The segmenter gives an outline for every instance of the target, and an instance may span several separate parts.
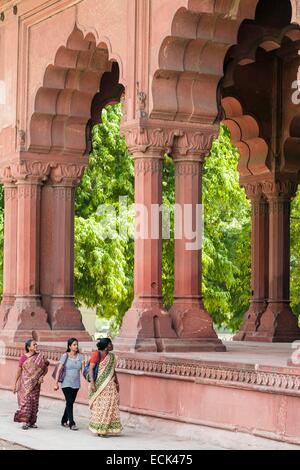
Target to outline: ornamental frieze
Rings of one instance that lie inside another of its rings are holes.
[[[67,201],[71,201],[73,196],[74,192],[73,188],[71,187],[58,186],[53,188],[53,193],[54,197],[56,200]]]
[[[6,202],[10,200],[16,199],[17,197],[17,187],[15,186],[5,186],[4,189],[4,201]]]
[[[135,162],[135,175],[137,176],[141,174],[145,175],[149,173],[153,175],[153,174],[157,174],[161,173],[162,175],[163,164],[162,160],[158,159],[136,159]]]
[[[286,392],[300,397],[300,376],[291,371],[290,374],[285,371],[260,370],[250,366],[248,367],[236,365],[236,367],[221,365],[210,364],[209,362],[186,362],[179,359],[175,361],[165,358],[161,360],[149,359],[142,357],[138,357],[126,356],[125,352],[118,356],[116,352],[117,358],[117,371],[120,373],[124,372],[137,371],[146,375],[164,378],[179,378],[191,381],[213,384],[222,386],[257,387],[262,387],[264,392],[268,391],[280,393]],[[13,358],[17,361],[23,351],[23,347],[9,346],[2,346],[0,349],[0,358]],[[41,345],[40,349],[48,359],[54,364],[60,359],[62,352],[55,347],[51,348]],[[85,360],[89,359],[90,353],[85,352]]]
[[[178,161],[175,160],[175,177],[178,176],[197,176],[201,174],[202,174],[202,165],[200,162]]]

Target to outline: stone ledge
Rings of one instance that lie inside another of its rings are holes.
[[[156,355],[160,357],[149,354],[127,353],[117,353],[117,371],[120,373],[127,373],[139,376],[152,376],[167,379],[177,379],[226,387],[241,387],[249,389],[255,389],[258,391],[300,396],[300,370],[295,368],[253,365],[254,364],[243,364],[231,362],[220,364],[213,361],[206,361],[186,359],[177,357],[169,358],[162,355]],[[40,351],[44,353],[49,360],[51,365],[58,361],[65,348],[54,346],[40,346]],[[6,346],[0,348],[0,358],[13,359],[18,359],[23,351],[23,346]],[[82,349],[85,359],[89,359],[90,353]]]

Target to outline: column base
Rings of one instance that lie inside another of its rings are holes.
[[[165,338],[138,338],[122,337],[120,336],[115,338],[113,342],[115,351],[124,352],[156,352],[160,353],[175,352],[179,353],[200,352],[207,352],[226,351],[225,347],[220,340],[213,340],[197,338]]]
[[[261,317],[260,324],[257,331],[248,339],[252,341],[269,342],[292,342],[296,340],[300,340],[300,330],[297,317],[293,312],[288,302],[269,302],[267,308]]]
[[[239,331],[232,337],[233,341],[251,341],[255,336],[259,327],[262,314],[265,312],[267,306],[267,302],[253,302],[252,300],[250,306],[248,310],[244,315],[243,321]]]
[[[120,335],[114,341],[114,349],[121,351],[127,351],[162,352],[167,350],[168,345],[171,340],[176,340],[177,336],[172,327],[171,317],[162,307],[160,303],[153,303],[150,301],[145,303],[134,302],[132,306],[126,313],[123,319]]]
[[[208,312],[204,308],[201,298],[191,299],[181,299],[175,299],[174,303],[169,312],[172,319],[173,328],[176,332],[178,337],[177,342],[181,343],[177,350],[188,352],[195,351],[226,351],[226,348],[218,337],[214,330],[212,319]]]
[[[5,325],[5,329],[14,331],[23,330],[31,331],[34,330],[50,330],[50,326],[48,322],[48,315],[45,309],[40,305],[39,297],[20,297],[16,299],[14,304],[9,311],[9,315],[7,316],[7,320]]]
[[[56,296],[52,296],[49,311],[49,320],[52,330],[71,330],[86,331],[82,321],[82,316],[80,311],[75,305],[73,300],[73,296],[70,298]]]
[[[11,330],[5,329],[0,332],[0,340],[7,344],[24,343],[28,339],[32,338],[36,341],[41,342],[52,342],[50,343],[66,342],[70,338],[76,338],[80,342],[90,342],[92,339],[88,332],[84,331],[68,330],[55,330],[57,331],[49,330]]]
[[[1,305],[0,306],[0,330],[4,328],[7,322],[8,318],[9,311],[10,311],[13,305],[14,304],[8,304],[2,301]]]

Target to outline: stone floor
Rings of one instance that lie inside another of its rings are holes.
[[[20,446],[12,442],[5,441],[0,439],[0,451],[7,450],[27,450],[27,448]]]
[[[80,449],[131,450],[194,450],[198,449],[209,450],[292,450],[300,450],[300,446],[296,446],[241,433],[237,433],[208,427],[185,424],[152,418],[148,418],[122,413],[122,420],[124,427],[123,433],[120,437],[99,438],[91,434],[87,428],[89,412],[87,406],[76,404],[75,409],[76,422],[80,429],[79,431],[72,431],[62,428],[59,424],[64,405],[62,401],[41,397],[38,424],[40,428],[23,431],[18,423],[14,423],[12,418],[16,408],[16,397],[11,392],[0,390],[0,447],[15,448],[16,444],[27,448],[44,450],[48,449],[53,450],[65,449],[70,450]]]

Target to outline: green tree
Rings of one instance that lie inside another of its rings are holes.
[[[300,317],[300,281],[299,283],[300,275],[300,211],[300,190],[298,190],[297,194],[292,202],[291,209],[291,280],[290,284],[291,306],[294,312]]]
[[[92,135],[93,149],[89,159],[89,164],[81,182],[76,191],[75,216],[75,298],[78,305],[84,304],[90,307],[96,307],[98,315],[104,318],[114,319],[116,328],[120,325],[123,315],[132,301],[133,293],[133,241],[130,234],[133,223],[132,215],[122,221],[122,227],[119,226],[120,203],[118,197],[126,195],[128,205],[132,204],[134,199],[134,167],[132,157],[129,155],[125,141],[120,135],[121,107],[118,105],[102,110],[102,124],[94,126]],[[109,213],[100,213],[98,208],[104,204],[109,205],[115,212],[115,217]],[[126,236],[122,235],[125,230]]]
[[[251,250],[251,210],[250,203],[246,198],[244,190],[240,188],[237,167],[239,156],[237,149],[230,143],[230,134],[227,128],[221,126],[219,137],[214,141],[210,155],[205,161],[203,183],[204,227],[203,262],[203,291],[205,308],[211,313],[216,324],[225,326],[233,330],[237,329],[242,319],[244,313],[248,308],[251,289],[250,284]]]

